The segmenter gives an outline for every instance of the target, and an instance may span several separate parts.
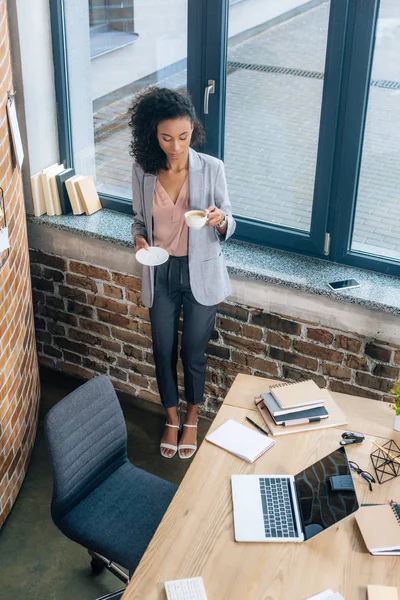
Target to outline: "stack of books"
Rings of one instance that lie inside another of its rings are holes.
[[[65,169],[63,165],[55,164],[31,176],[32,196],[35,216],[40,216],[44,214],[51,216],[72,213],[76,215],[84,214],[89,215],[101,209],[102,208],[92,176],[76,176],[74,169]]]
[[[269,392],[263,394],[255,399],[255,403],[273,435],[279,435],[285,433],[292,433],[304,430],[326,427],[336,426],[347,423],[347,419],[340,410],[327,390],[321,389],[311,379],[300,383],[280,384],[270,386]]]

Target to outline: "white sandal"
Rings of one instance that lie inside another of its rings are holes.
[[[195,453],[197,449],[197,445],[189,444],[179,444],[178,447],[178,454],[179,458],[183,459],[183,460],[192,458]],[[188,449],[193,451],[191,453],[187,455],[182,455],[180,451],[184,449]],[[183,424],[183,427],[196,428],[197,428],[198,421],[195,425],[187,424]]]
[[[160,452],[162,457],[169,459],[173,458],[176,454],[178,450],[178,446],[167,443],[162,442],[161,444],[160,442]],[[175,451],[174,452],[173,454],[169,456],[162,453],[162,449],[171,450]],[[180,425],[173,425],[166,422],[165,426],[168,427],[180,430]]]

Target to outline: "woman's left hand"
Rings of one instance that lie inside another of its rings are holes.
[[[217,226],[224,220],[225,216],[224,212],[220,210],[220,209],[213,205],[211,205],[211,206],[207,208],[205,212],[207,213],[208,219],[206,223],[207,226]]]

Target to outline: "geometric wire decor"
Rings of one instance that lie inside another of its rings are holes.
[[[389,440],[381,446],[386,450],[387,454],[381,450],[378,449],[371,453],[370,457],[379,483],[384,483],[396,477],[400,474],[400,449],[394,440]]]

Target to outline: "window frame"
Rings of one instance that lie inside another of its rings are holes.
[[[351,250],[351,245],[370,85],[377,22],[379,14],[380,0],[331,0],[326,51],[325,67],[310,231],[300,231],[281,225],[255,221],[235,214],[237,225],[235,238],[249,242],[313,256],[335,262],[400,276],[400,261],[386,257]],[[207,143],[202,150],[223,159],[224,147],[225,109],[229,0],[188,0],[188,72],[187,87],[199,116],[207,131]],[[50,0],[50,9],[57,109],[60,161],[67,167],[73,167],[72,136],[64,6],[65,0]],[[103,207],[132,215],[132,204],[130,200],[109,194],[99,193]],[[216,93],[210,97],[209,114],[205,115],[203,109],[203,95],[208,79],[216,79]],[[331,238],[327,248],[327,233]]]

